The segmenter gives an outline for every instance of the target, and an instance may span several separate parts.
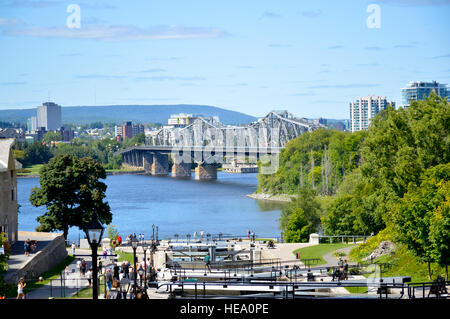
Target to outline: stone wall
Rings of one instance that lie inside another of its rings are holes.
[[[43,249],[39,251],[21,265],[16,271],[7,273],[4,277],[5,283],[17,283],[21,277],[28,279],[36,278],[43,273],[55,267],[63,261],[68,255],[66,248],[64,237],[62,234],[55,234],[53,239]]]

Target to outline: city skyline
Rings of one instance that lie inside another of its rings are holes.
[[[293,1],[257,1],[212,3],[204,1],[189,3],[178,1],[161,2],[139,1],[128,3],[117,1],[8,1],[0,4],[0,54],[0,109],[16,109],[33,108],[50,99],[62,106],[91,105],[145,105],[184,104],[211,105],[260,117],[272,110],[283,108],[301,117],[348,119],[348,102],[358,97],[370,95],[383,96],[401,106],[401,90],[411,81],[436,81],[443,84],[450,83],[450,45],[445,40],[450,24],[447,18],[450,1],[389,0],[375,1],[349,1],[344,4],[327,1],[313,3]],[[69,28],[70,4],[76,4],[80,10],[80,28]],[[370,25],[373,12],[372,3],[379,9],[379,24]]]

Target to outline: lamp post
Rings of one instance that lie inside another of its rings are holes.
[[[130,285],[130,280],[127,278],[125,277],[120,280],[120,289],[123,295],[123,299],[126,299],[128,291],[129,291]]]
[[[152,237],[152,244],[155,240],[155,226],[153,223],[152,228],[153,232]]]
[[[134,236],[131,241],[132,249],[133,249],[134,263],[134,270],[133,268],[134,276],[134,296],[136,299],[137,294],[136,290],[137,282],[137,277],[136,260],[136,250],[138,246],[138,241]]]
[[[84,230],[89,244],[91,248],[92,252],[92,261],[93,265],[92,266],[93,270],[92,274],[93,278],[93,299],[96,300],[98,299],[98,281],[97,258],[97,250],[102,238],[104,228],[98,219],[95,213],[92,219],[86,226]]]
[[[144,253],[144,286],[144,294],[147,294],[147,266],[148,268],[147,263],[146,254],[148,247],[148,245],[144,243],[142,246]]]

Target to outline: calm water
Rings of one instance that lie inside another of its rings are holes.
[[[258,201],[245,196],[255,191],[257,184],[256,174],[229,174],[222,172],[218,172],[218,180],[209,182],[200,182],[193,180],[178,180],[168,177],[159,177],[139,175],[124,175],[108,176],[105,181],[108,187],[106,194],[113,216],[112,224],[116,226],[121,235],[126,237],[129,233],[144,233],[148,240],[152,233],[152,224],[159,226],[159,238],[171,237],[175,234],[182,236],[203,230],[206,233],[216,234],[220,233],[238,235],[245,235],[247,229],[254,230],[257,236],[279,236],[278,223],[282,205],[265,201]],[[45,213],[45,207],[34,208],[29,201],[29,197],[32,187],[40,187],[38,178],[20,178],[18,182],[18,195],[20,207],[19,218],[19,230],[32,231],[38,226],[36,217]],[[84,237],[84,233],[76,227],[72,227],[69,232],[69,239],[74,240]]]

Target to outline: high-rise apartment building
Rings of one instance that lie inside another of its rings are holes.
[[[396,103],[387,101],[386,97],[375,96],[370,94],[369,96],[357,98],[354,102],[350,102],[350,131],[353,132],[363,130],[367,130],[369,126],[372,119],[382,110],[386,109],[390,103],[394,108]]]
[[[37,107],[37,128],[44,127],[48,131],[56,131],[60,129],[62,125],[61,106],[55,103],[51,102],[46,102],[41,106]]]
[[[445,84],[441,84],[435,81],[431,82],[419,82],[412,81],[408,83],[407,88],[402,88],[402,103],[403,103],[402,107],[408,107],[411,100],[423,100],[427,98],[433,90],[439,97],[444,97],[449,96],[449,90]]]

